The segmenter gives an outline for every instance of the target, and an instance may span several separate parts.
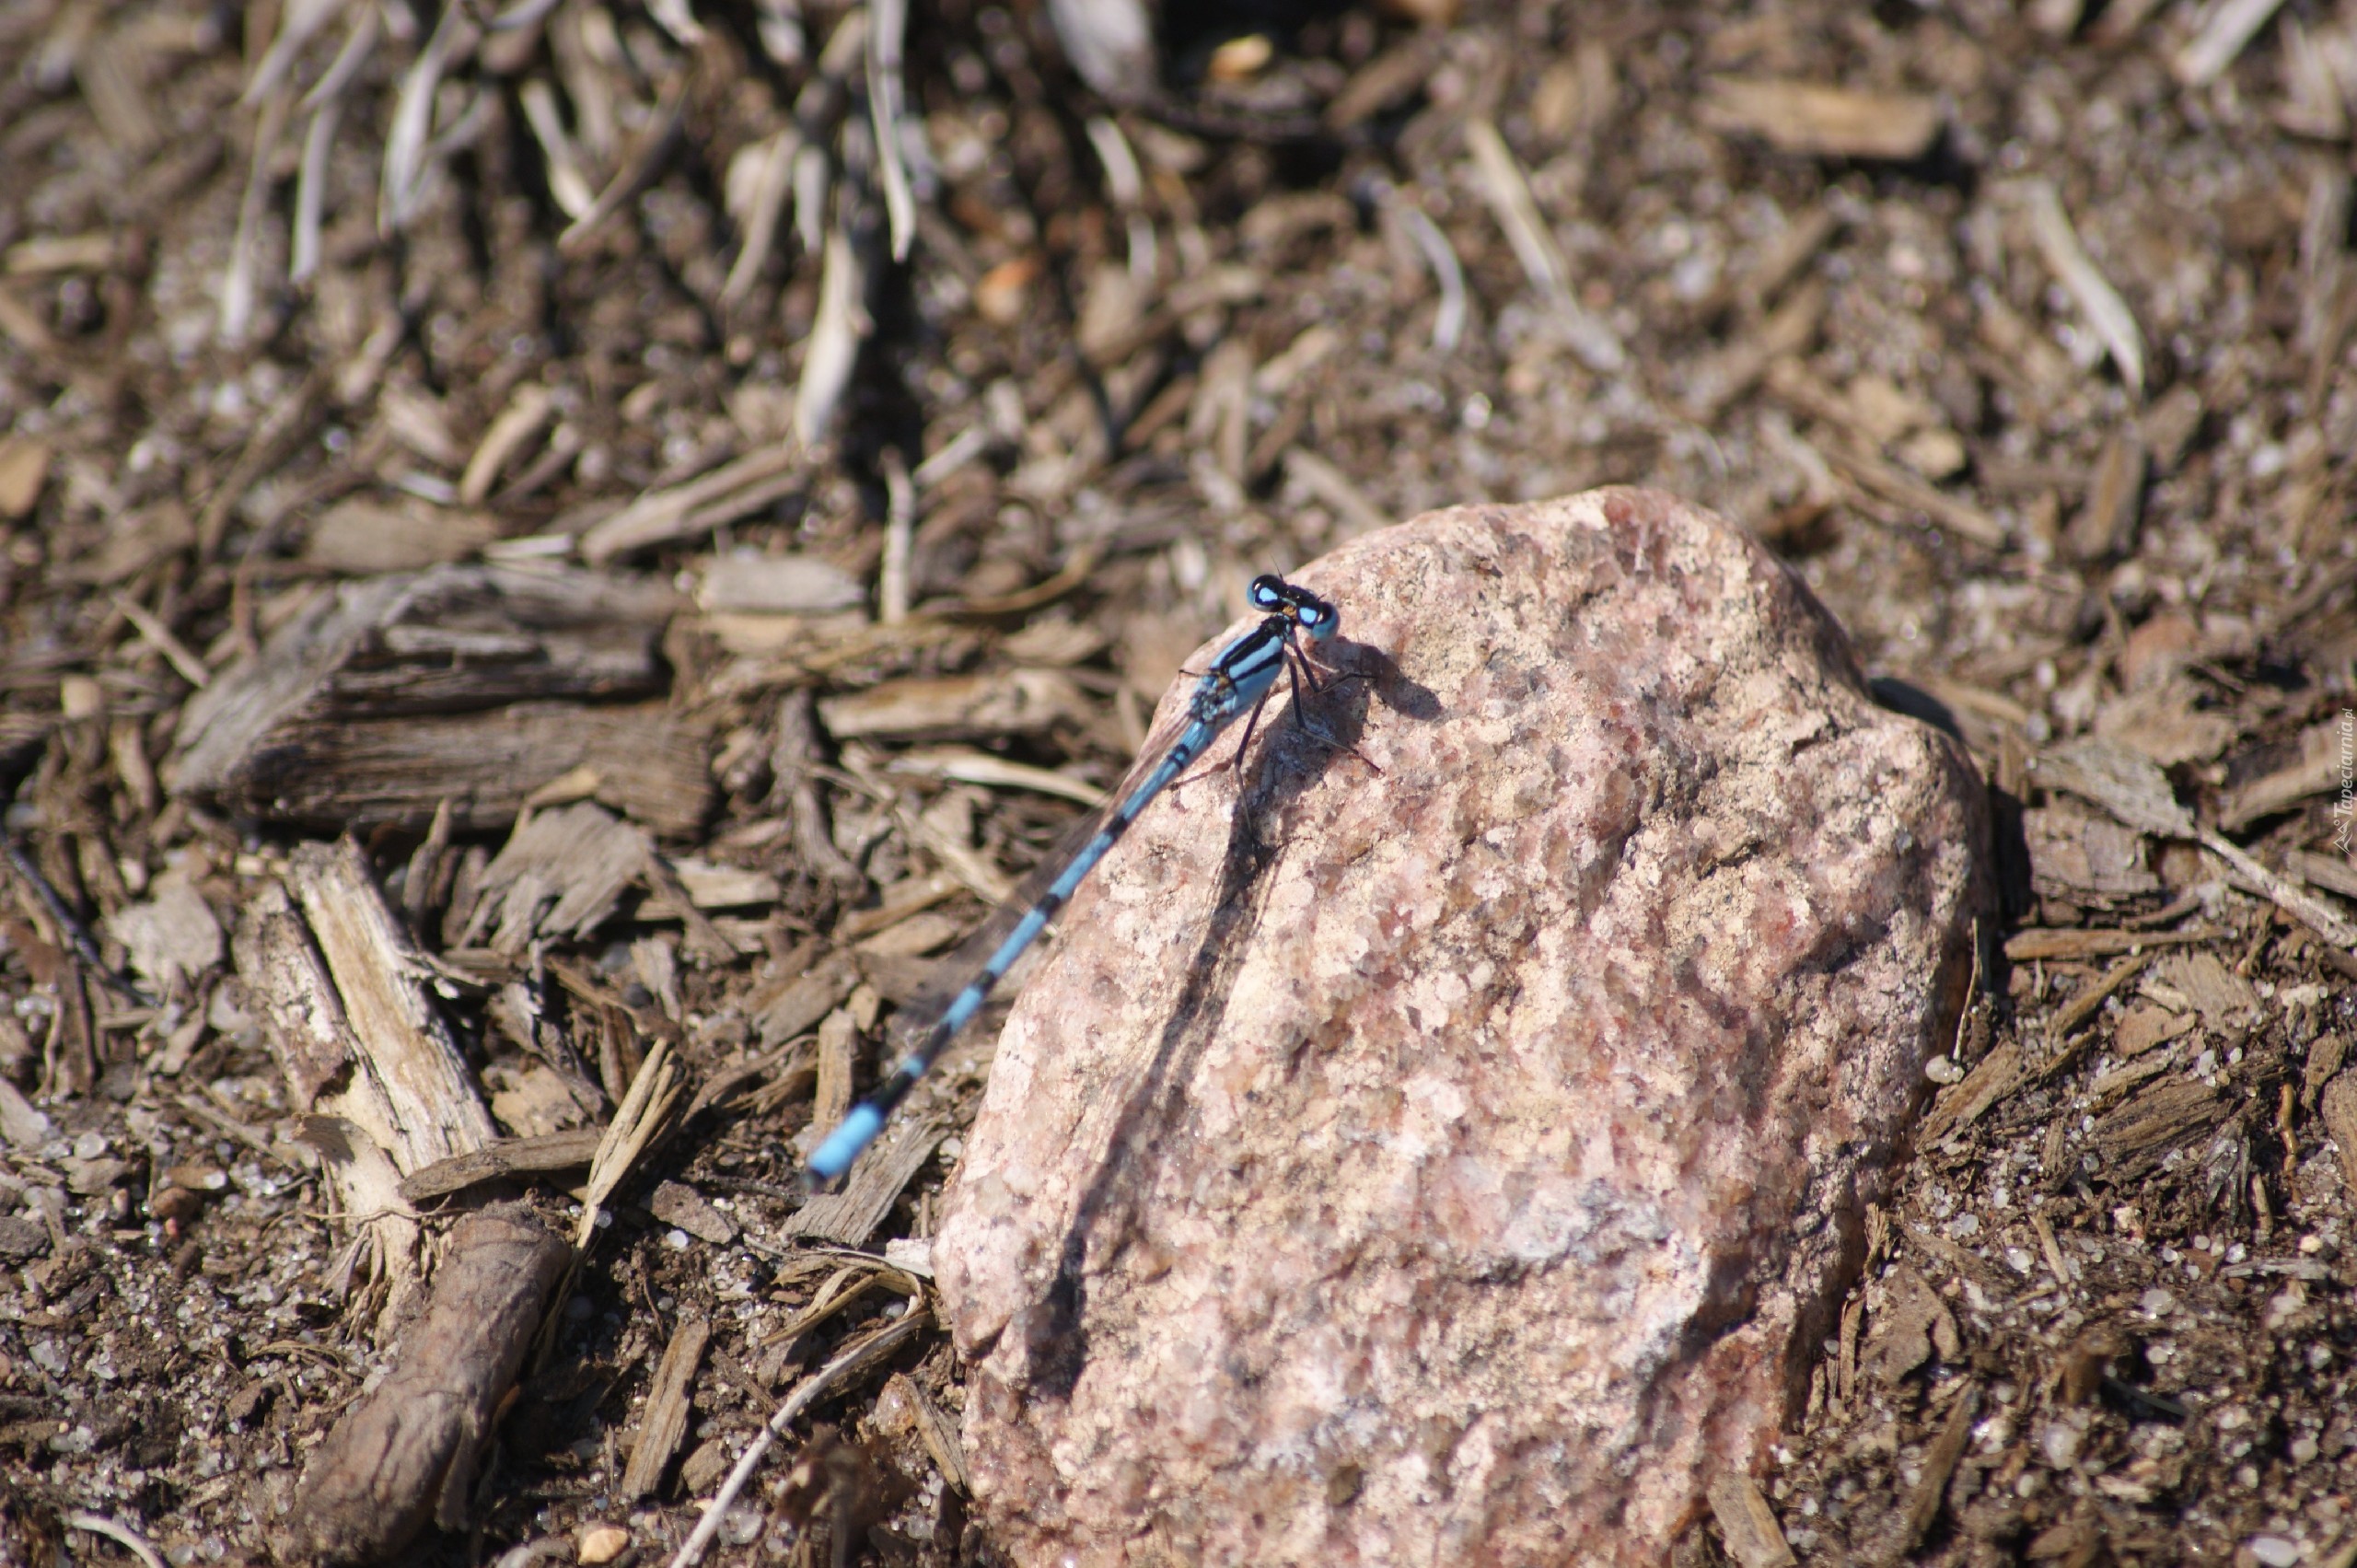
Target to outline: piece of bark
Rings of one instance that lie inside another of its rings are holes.
[[[2343,856],[2294,849],[2286,855],[2287,869],[2313,887],[2334,892],[2345,898],[2357,900],[2357,865]]]
[[[688,834],[702,820],[712,796],[702,737],[656,704],[591,707],[561,703],[523,703],[476,714],[422,715],[378,721],[294,720],[282,726],[215,786],[197,791],[241,815],[327,830],[357,830],[387,823],[423,824],[447,799],[459,831],[493,831],[507,825],[537,793],[571,774],[587,778],[590,793],[664,835]]]
[[[2022,1086],[2022,1049],[2009,1040],[1992,1050],[1952,1089],[1943,1095],[1916,1130],[1916,1148],[1930,1148],[1955,1132],[1978,1121],[1990,1108]]]
[[[1938,101],[1927,96],[1867,92],[1807,82],[1724,78],[1712,82],[1700,111],[1704,123],[1715,130],[1757,134],[1784,152],[1906,162],[1924,157],[1939,134],[1944,117]]]
[[[665,688],[657,645],[674,601],[669,590],[573,572],[548,573],[492,566],[453,566],[347,584],[279,631],[258,656],[226,672],[187,705],[170,787],[265,819],[333,825],[427,819],[443,798],[452,799],[461,829],[497,826],[536,788],[585,765],[598,772],[602,788],[667,831],[693,824],[709,796],[699,743],[656,710],[618,714],[576,704],[644,698]]]
[[[2063,544],[2073,560],[2087,563],[2124,556],[2133,550],[2148,461],[2143,443],[2132,426],[2123,426],[2108,439],[2097,460],[2085,504],[2067,529]]]
[[[2357,1074],[2344,1072],[2334,1076],[2323,1088],[2318,1102],[2320,1114],[2336,1145],[2346,1181],[2352,1188],[2357,1188]]]
[[[399,1191],[411,1202],[424,1202],[493,1179],[552,1174],[586,1168],[592,1161],[606,1132],[603,1126],[562,1131],[537,1137],[504,1139],[483,1148],[441,1160],[403,1179]]]
[[[329,572],[347,575],[413,571],[466,559],[498,537],[497,518],[483,511],[439,506],[405,495],[390,505],[355,495],[330,507],[312,526],[303,550],[304,560]]]
[[[642,875],[654,848],[645,832],[586,801],[561,809],[536,813],[521,824],[484,873],[480,897],[456,946],[471,947],[488,932],[493,950],[511,955],[520,953],[535,936],[544,935],[585,938],[613,912],[624,890]]]
[[[493,1434],[495,1411],[523,1364],[552,1293],[566,1272],[571,1250],[522,1204],[499,1206],[462,1219],[451,1233],[425,1308],[398,1346],[396,1369],[339,1418],[308,1469],[276,1544],[282,1561],[357,1564],[390,1561],[432,1521],[447,1528],[463,1527],[478,1457]]]
[[[690,1413],[689,1397],[711,1332],[709,1323],[700,1316],[683,1316],[659,1364],[620,1490],[624,1501],[633,1502],[652,1494],[658,1488],[664,1471],[686,1433]]]
[[[208,905],[185,877],[175,870],[157,877],[145,900],[119,910],[105,922],[109,934],[123,944],[132,968],[154,993],[167,995],[202,980],[222,956],[223,932]]]
[[[2097,1119],[2088,1137],[2104,1156],[2107,1177],[2116,1184],[2133,1182],[2157,1167],[2169,1152],[2223,1121],[2231,1108],[2226,1098],[2197,1079],[2161,1082]]]
[[[841,1191],[813,1197],[784,1224],[784,1234],[819,1238],[847,1247],[862,1247],[949,1131],[946,1120],[935,1114],[905,1114],[888,1127],[875,1147],[854,1165]],[[830,1131],[833,1121],[812,1123]]]
[[[680,1182],[666,1180],[658,1184],[647,1200],[648,1212],[660,1222],[715,1247],[733,1244],[737,1232],[734,1223],[693,1188]]]
[[[1958,1396],[1938,1436],[1926,1456],[1905,1516],[1903,1535],[1894,1558],[1903,1560],[1922,1539],[1940,1512],[1949,1481],[1968,1437],[1980,1400],[1978,1385],[1968,1385]]]
[[[2280,766],[2223,792],[2219,808],[2219,826],[2231,832],[2260,819],[2289,810],[2308,798],[2336,791],[2340,783],[2340,751],[2338,722],[2316,725],[2300,735],[2298,755]]]
[[[297,851],[295,877],[305,909],[326,912],[319,928],[306,919],[283,888],[267,885],[248,907],[233,944],[238,970],[299,1109],[326,1110],[357,1123],[407,1171],[484,1146],[496,1137],[455,1042],[420,981],[426,967],[398,935],[399,928],[349,842],[341,846],[307,845]]]
[[[827,954],[793,979],[774,983],[755,993],[747,1008],[764,1047],[777,1047],[813,1028],[846,998],[860,979],[860,968],[845,954]]]
[[[1041,732],[1060,721],[1087,711],[1089,704],[1070,678],[1057,671],[1027,668],[970,676],[905,679],[819,702],[816,706],[828,732],[839,739],[874,738],[899,739],[976,738]]]
[[[381,892],[357,843],[349,839],[298,846],[291,860],[289,882],[341,1001],[354,1042],[366,1058],[369,1086],[388,1112],[381,1128],[364,1123],[405,1173],[485,1146],[497,1137],[457,1041],[425,981],[429,968]]]
[[[1952,1315],[1935,1290],[1914,1270],[1900,1264],[1869,1291],[1871,1318],[1866,1344],[1858,1369],[1886,1387],[1893,1387],[1935,1353],[1944,1361],[1954,1361],[1961,1353],[1961,1339]]]
[[[2204,925],[2175,931],[2144,931],[2114,929],[2035,928],[2021,931],[2007,939],[2003,948],[2008,958],[2019,964],[2038,960],[2070,960],[2125,954],[2149,947],[2164,947],[2214,941],[2229,934],[2224,929]]]
[[[1768,1502],[1749,1476],[1731,1472],[1713,1481],[1706,1490],[1706,1499],[1722,1533],[1729,1556],[1743,1568],[1789,1568],[1796,1560]]]
[[[298,1110],[318,1112],[319,1125],[307,1124],[306,1138],[327,1157],[330,1181],[343,1213],[365,1216],[387,1284],[388,1320],[395,1319],[418,1279],[419,1230],[411,1203],[398,1191],[401,1178],[493,1143],[496,1134],[455,1040],[423,981],[429,970],[378,889],[357,845],[347,840],[336,844],[306,844],[296,850],[285,886],[265,885],[244,911],[231,947],[238,972]]]

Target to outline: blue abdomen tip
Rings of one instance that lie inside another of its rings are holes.
[[[884,1121],[881,1113],[867,1104],[856,1105],[810,1157],[809,1168],[817,1177],[830,1180],[842,1174],[858,1155],[877,1136]]]

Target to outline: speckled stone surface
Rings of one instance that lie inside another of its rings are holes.
[[[1279,723],[1236,777],[1197,779],[1153,807],[1078,896],[1009,1021],[933,1251],[959,1346],[973,1362],[964,1436],[979,1506],[1021,1563],[1546,1563],[1661,1561],[1713,1474],[1753,1465],[1791,1406],[1801,1360],[1857,1260],[1862,1212],[1965,997],[1986,851],[1982,789],[1958,746],[1869,700],[1842,633],[1794,577],[1739,529],[1659,493],[1608,489],[1547,503],[1454,508],[1363,537],[1296,575],[1343,609],[1335,664],[1364,675],[1310,701],[1310,716],[1364,760]]]

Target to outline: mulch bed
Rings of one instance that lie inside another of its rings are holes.
[[[2357,868],[2349,849],[2357,590],[2348,136],[2357,24],[2327,10],[2061,0],[1918,10],[1777,0],[1741,13],[1634,5],[1169,17],[1162,89],[1113,104],[1072,78],[1045,10],[945,2],[911,19],[897,75],[842,9],[563,4],[504,32],[421,6],[319,8],[17,0],[0,32],[0,771],[11,785],[0,942],[0,1562],[249,1559],[263,1552],[461,1207],[521,1194],[575,1251],[472,1497],[417,1561],[479,1562],[516,1546],[668,1557],[749,1436],[790,1397],[801,1415],[720,1537],[727,1561],[991,1562],[956,1448],[960,1370],[932,1313],[923,1245],[988,1062],[980,1028],[844,1193],[805,1207],[798,1159],[868,1076],[899,1005],[1122,766],[1183,656],[1234,614],[1245,581],[1423,507],[1631,481],[1678,491],[1756,528],[1840,616],[1889,698],[1956,726],[1995,792],[2005,923],[1895,1196],[1864,1217],[1865,1268],[1770,1475],[1714,1490],[1678,1561],[2354,1563],[2351,1180],[2357,1176]],[[372,1167],[346,1061],[390,1040],[447,1070],[445,1142]],[[291,1053],[283,1022],[333,991],[352,1019]],[[878,141],[870,83],[906,99],[906,134]]]

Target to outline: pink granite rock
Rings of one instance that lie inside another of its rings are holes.
[[[1343,610],[1335,663],[1365,676],[1310,700],[1310,715],[1361,757],[1279,723],[1242,773],[1197,781],[1153,806],[1081,893],[1011,1017],[933,1250],[960,1348],[973,1362],[964,1438],[979,1504],[1018,1562],[1529,1563],[1661,1562],[1714,1475],[1754,1466],[1787,1413],[1859,1251],[1860,1220],[1966,993],[1986,839],[1980,785],[1958,746],[1869,700],[1842,633],[1800,584],[1746,534],[1662,494],[1608,489],[1540,505],[1458,507],[1361,538],[1297,575]]]

